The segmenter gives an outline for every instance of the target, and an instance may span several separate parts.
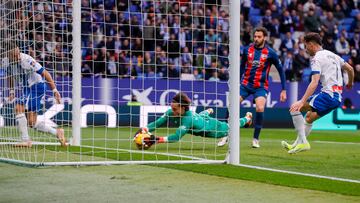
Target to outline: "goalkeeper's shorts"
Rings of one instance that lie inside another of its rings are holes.
[[[41,102],[45,95],[46,89],[46,84],[42,82],[41,83],[37,83],[35,84],[30,87],[25,87],[23,91],[23,95],[20,96],[16,101],[17,104],[23,104],[27,110],[33,112],[40,112],[42,107]]]

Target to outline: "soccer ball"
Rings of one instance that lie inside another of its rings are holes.
[[[134,138],[134,141],[138,149],[142,150],[142,149],[146,150],[150,148],[152,146],[146,143],[149,143],[146,141],[150,141],[151,137],[151,134],[143,132],[139,132],[141,133],[136,134]]]

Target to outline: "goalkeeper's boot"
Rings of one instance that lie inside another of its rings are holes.
[[[290,144],[289,144],[285,141],[281,141],[281,144],[284,149],[288,151],[294,148],[294,146]]]
[[[32,141],[30,140],[26,140],[28,141],[23,141],[15,144],[14,146],[17,147],[26,147],[31,148],[32,146]]]
[[[299,152],[311,150],[309,149],[311,148],[309,143],[300,143],[302,144],[297,144],[294,148],[288,151],[289,154],[294,154]]]
[[[254,138],[252,142],[252,148],[260,148],[259,140],[255,138]]]
[[[253,116],[251,112],[247,112],[245,116],[245,117],[247,120],[247,121],[244,126],[244,128],[247,128],[251,126],[252,124],[252,118]]]
[[[218,147],[222,147],[226,144],[227,144],[229,137],[227,136],[222,138],[221,138],[219,142],[217,144]]]
[[[66,144],[66,139],[64,135],[64,130],[62,128],[58,128],[60,129],[57,129],[57,135],[58,141],[62,144],[60,145],[64,147],[69,145],[68,144],[67,142]]]

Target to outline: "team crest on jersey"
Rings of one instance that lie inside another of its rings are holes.
[[[261,54],[261,58],[267,59],[265,58],[267,58],[267,54]]]

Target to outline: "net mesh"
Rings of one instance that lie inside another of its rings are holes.
[[[72,86],[72,1],[52,0],[38,2],[33,0],[0,0],[1,12],[0,41],[2,61],[1,72],[1,82],[0,153],[2,158],[33,162],[127,161],[200,160],[224,160],[227,152],[227,147],[221,148],[217,147],[218,139],[207,138],[205,132],[192,136],[192,129],[176,143],[156,144],[146,151],[137,149],[133,142],[133,136],[138,129],[157,119],[170,108],[172,97],[179,91],[186,93],[192,101],[190,110],[198,113],[208,108],[214,108],[214,118],[225,121],[227,94],[229,42],[229,18],[227,1],[205,0],[154,0],[148,1],[133,0],[81,1],[81,48],[82,54],[81,59],[82,91],[81,100],[81,146],[60,147],[57,138],[53,134],[39,132],[36,128],[27,128],[34,147],[28,148],[13,147],[14,143],[21,141],[21,134],[17,126],[15,108],[17,99],[25,94],[22,90],[30,85],[25,82],[22,84],[16,83],[14,88],[21,88],[17,92],[15,102],[8,100],[11,89],[8,83],[11,73],[16,79],[21,79],[21,74],[9,70],[22,70],[18,62],[9,60],[10,48],[7,41],[15,42],[21,52],[32,57],[51,74],[62,97],[62,103],[57,105],[49,87],[41,103],[41,110],[36,118],[48,126],[64,129],[66,138],[71,144],[72,134],[71,114],[73,97]],[[180,124],[167,121],[152,133],[158,136],[168,136],[175,133]]]

